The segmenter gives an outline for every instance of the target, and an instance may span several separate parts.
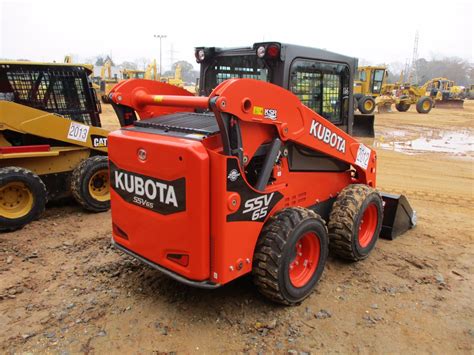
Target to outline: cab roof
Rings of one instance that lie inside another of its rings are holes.
[[[43,62],[23,61],[0,61],[0,68],[6,68],[9,66],[33,66],[56,67],[62,67],[77,68],[81,68],[86,71],[88,75],[92,74],[93,70],[93,64],[82,64],[60,63]]]

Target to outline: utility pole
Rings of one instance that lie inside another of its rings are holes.
[[[155,34],[154,37],[159,39],[160,45],[160,50],[159,48],[160,55],[159,72],[159,76],[161,81],[162,69],[162,39],[166,38],[168,36],[160,34]]]
[[[175,56],[174,56],[177,52],[178,51],[174,50],[174,44],[172,43],[171,42],[169,52],[170,58],[169,56],[170,60],[170,65],[172,66],[174,64],[175,60]]]
[[[410,83],[414,83],[417,84],[418,79],[417,75],[417,71],[418,51],[419,33],[420,32],[416,31],[414,43],[411,65],[409,79]]]

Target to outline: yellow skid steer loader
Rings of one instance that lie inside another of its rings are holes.
[[[82,65],[47,63],[19,62],[0,62],[0,232],[17,229],[38,218],[44,210],[46,202],[72,195],[85,209],[95,212],[107,211],[110,206],[107,154],[107,130],[101,128],[100,117],[101,108],[89,79],[90,69]]]

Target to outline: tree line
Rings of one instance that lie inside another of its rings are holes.
[[[466,60],[456,57],[446,57],[442,59],[435,59],[427,60],[423,58],[418,59],[415,63],[414,74],[412,77],[412,83],[422,85],[430,79],[438,77],[444,77],[454,81],[456,85],[467,86],[474,83],[474,65]],[[401,74],[405,69],[403,64],[399,62],[395,62],[388,65],[388,73],[389,71],[388,82],[391,83],[398,82]],[[408,81],[408,73],[404,73],[404,81]]]

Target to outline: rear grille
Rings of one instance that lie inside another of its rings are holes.
[[[133,126],[142,128],[155,129],[166,132],[176,132],[190,134],[200,134],[205,136],[209,136],[219,132],[219,128],[216,120],[214,114],[203,114],[186,112],[184,113],[177,113],[135,122]]]

